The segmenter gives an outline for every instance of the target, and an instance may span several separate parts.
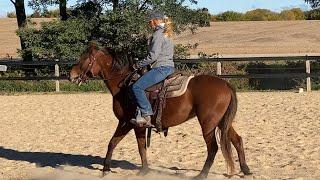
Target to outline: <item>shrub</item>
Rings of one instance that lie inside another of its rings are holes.
[[[0,81],[0,92],[8,92],[12,93],[19,92],[55,92],[55,82],[53,81]],[[88,81],[88,83],[82,84],[80,87],[75,84],[68,81],[61,81],[60,84],[60,90],[64,92],[81,92],[98,91],[102,91],[107,92],[107,89],[103,81],[95,80],[91,81]]]
[[[177,59],[184,59],[189,57],[190,55],[189,50],[187,46],[183,46],[182,44],[177,44],[176,46],[175,44],[174,53],[174,58]]]
[[[216,21],[242,21],[243,19],[243,14],[241,13],[236,12],[232,11],[228,11],[224,12],[215,16]]]
[[[294,12],[293,12],[290,10],[283,10],[280,14],[281,21],[282,20],[295,20],[295,16]]]
[[[16,14],[15,11],[13,12],[8,12],[6,16],[9,18],[16,18]]]
[[[304,20],[305,19],[305,15],[303,11],[299,8],[294,8],[290,10],[294,13],[295,17],[295,20]]]
[[[279,14],[276,13],[266,9],[254,9],[256,10],[249,11],[244,14],[244,19],[248,21],[273,21],[280,20],[280,18]]]
[[[251,87],[249,83],[249,79],[229,79],[228,81],[236,90],[241,92],[242,91],[254,90],[253,87]]]
[[[211,15],[211,22],[217,21],[217,19],[216,15]]]
[[[312,90],[320,90],[320,82],[316,82],[318,83],[313,83],[312,86]]]
[[[41,18],[42,17],[39,11],[36,11],[32,13],[29,17],[34,18]]]
[[[68,81],[62,81],[60,84],[60,89],[61,91],[70,92],[83,92],[98,91],[102,91],[107,92],[108,90],[106,86],[103,81],[99,80],[91,80],[84,84],[83,84],[80,86],[77,85]]]
[[[45,10],[40,12],[39,10],[35,10],[29,17],[34,18],[58,18],[60,17],[60,13],[59,9],[51,10],[49,10],[45,9]]]
[[[296,73],[304,73],[303,68],[305,66],[305,62],[303,61],[294,61],[296,62],[289,61],[286,61],[282,62],[276,62],[271,64],[263,62],[252,62],[245,65],[245,71],[249,74],[275,74]],[[251,78],[249,82],[251,87],[258,90],[280,89],[281,90],[295,89],[298,87],[304,87],[305,85],[304,81],[305,79],[301,77],[302,78],[290,78],[284,77],[282,78],[271,78],[263,79],[255,78]],[[313,67],[318,68],[317,64],[313,63]]]
[[[54,81],[0,81],[0,91],[3,92],[50,92],[55,91],[54,86]]]
[[[60,10],[58,9],[54,9],[56,10],[45,10],[41,15],[41,17],[50,18],[59,18],[60,16]]]
[[[199,44],[197,43],[193,44],[192,46],[192,44],[184,45],[180,44],[176,44],[174,48],[174,59],[184,59],[189,57],[190,55],[190,50],[192,50],[193,48],[193,50],[197,48]]]
[[[304,20],[305,18],[304,12],[299,8],[292,8],[294,9],[287,10],[283,10],[280,14],[281,21],[282,20]]]
[[[211,21],[268,21],[289,20],[304,20],[305,18],[305,12],[304,12],[299,8],[295,8],[288,10],[284,10],[280,13],[273,12],[269,10],[265,9],[257,9],[249,11],[248,11],[244,14],[237,12],[232,11],[228,11],[221,13],[217,15],[212,15],[211,17]]]
[[[305,13],[305,18],[308,20],[320,20],[320,9],[313,9],[315,10],[307,11]]]

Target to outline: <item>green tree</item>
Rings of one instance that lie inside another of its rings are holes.
[[[305,18],[304,12],[299,8],[294,8],[290,10],[293,12],[295,16],[295,20],[304,20]]]
[[[283,10],[280,14],[280,18],[283,20],[295,20],[295,13],[293,11],[289,10]]]
[[[243,18],[243,14],[241,13],[236,12],[232,11],[227,11],[222,13],[221,13],[217,15],[215,16],[217,17],[215,17],[217,21],[241,21]]]
[[[28,40],[28,50],[32,51],[33,55],[40,58],[76,58],[81,54],[90,41],[95,41],[102,47],[108,48],[111,52],[120,52],[125,55],[125,59],[129,60],[133,57],[145,57],[147,50],[147,38],[151,30],[147,27],[146,16],[150,11],[163,11],[167,16],[172,17],[174,24],[176,34],[189,29],[194,31],[204,23],[203,18],[211,19],[209,15],[204,16],[202,11],[190,9],[179,0],[148,0],[144,1],[130,0],[124,1],[93,1],[83,2],[78,4],[70,10],[70,17],[65,21],[56,20],[51,22],[43,22],[41,28],[29,27],[19,31],[18,34]],[[24,54],[25,50],[20,52]]]
[[[306,0],[304,1],[310,4],[311,4],[312,8],[316,8],[320,6],[320,0]]]
[[[315,10],[307,11],[305,13],[305,18],[308,20],[320,20],[320,9],[313,9]]]
[[[279,14],[276,13],[266,9],[254,9],[256,10],[249,11],[244,14],[244,18],[245,20],[254,21],[272,21],[279,20]]]
[[[201,8],[203,9],[199,9],[197,13],[197,14],[199,21],[199,26],[202,27],[209,27],[210,25],[211,19],[211,15],[208,10],[207,8]]]
[[[31,51],[34,58],[40,59],[45,58],[53,59],[57,58],[66,59],[75,59],[79,57],[79,53],[83,51],[86,47],[86,42],[91,34],[89,31],[88,24],[84,20],[80,19],[69,19],[66,21],[61,21],[55,20],[48,22],[42,22],[40,30],[35,27],[30,26],[30,27],[17,31],[19,35],[26,38],[28,45],[26,50],[21,50],[22,55],[27,51]]]

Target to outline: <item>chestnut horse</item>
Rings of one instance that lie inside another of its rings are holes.
[[[205,75],[199,75],[190,80],[187,90],[182,96],[168,99],[162,115],[162,124],[164,128],[176,126],[196,116],[201,126],[202,132],[207,148],[207,158],[203,167],[200,173],[196,178],[206,178],[213,163],[218,147],[215,130],[219,127],[220,137],[221,149],[227,164],[231,172],[234,173],[234,164],[231,149],[231,141],[237,151],[239,159],[241,171],[246,175],[251,173],[246,163],[242,139],[236,132],[232,126],[232,122],[235,116],[237,109],[237,100],[235,90],[225,81],[217,77]],[[106,85],[113,97],[113,110],[119,122],[115,132],[108,145],[108,149],[104,163],[103,173],[110,172],[112,154],[114,149],[130,130],[134,129],[137,140],[139,152],[142,163],[142,168],[139,174],[145,174],[149,170],[146,155],[146,129],[133,126],[128,120],[134,118],[137,106],[126,103],[128,94],[127,87],[122,84],[125,78],[133,72],[129,64],[118,66],[114,55],[106,51],[100,50],[94,45],[91,45],[88,51],[82,54],[78,63],[73,66],[70,75],[70,80],[79,84],[91,77],[100,77],[104,80]]]

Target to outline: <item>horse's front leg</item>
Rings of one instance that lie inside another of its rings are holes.
[[[146,153],[146,128],[136,128],[134,129],[138,145],[139,153],[141,158],[142,164],[142,168],[138,174],[140,175],[144,175],[147,174],[149,170],[148,165]]]
[[[133,126],[131,123],[122,121],[119,121],[119,123],[115,132],[108,145],[108,149],[104,162],[103,174],[104,176],[106,172],[110,172],[111,170],[111,162],[112,154],[114,149],[117,145],[128,133],[133,127]]]

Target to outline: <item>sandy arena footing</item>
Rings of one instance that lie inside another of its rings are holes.
[[[106,147],[117,125],[117,121],[112,111],[112,100],[110,94],[93,93],[85,94],[39,94],[0,96],[0,179],[101,179],[102,160],[106,152]],[[248,164],[252,171],[253,175],[244,177],[246,179],[320,179],[320,148],[319,144],[320,132],[320,92],[304,93],[300,94],[291,92],[247,92],[245,93],[238,93],[239,105],[234,127],[243,138]],[[148,159],[152,171],[147,177],[151,179],[177,179],[194,176],[200,172],[206,157],[206,149],[197,120],[193,119],[184,124],[170,129],[168,138],[154,133],[151,146],[148,150]],[[112,166],[113,173],[107,175],[104,179],[142,179],[136,175],[141,164],[136,142],[133,132],[130,132],[114,151]],[[220,150],[209,175],[208,179],[225,179],[226,166]],[[243,174],[239,173],[230,179],[236,179],[241,178]],[[240,170],[236,161],[237,171]]]

